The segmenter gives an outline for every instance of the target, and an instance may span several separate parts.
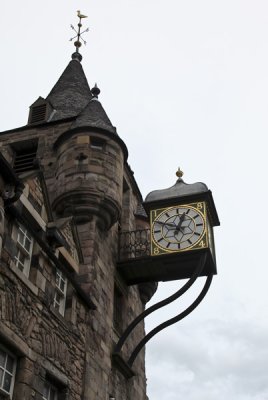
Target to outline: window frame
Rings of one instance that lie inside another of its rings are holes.
[[[15,224],[15,230],[14,237],[16,245],[16,250],[17,248],[16,254],[14,257],[15,262],[15,266],[28,278],[29,277],[30,267],[32,257],[34,241],[33,237],[25,226],[21,224],[17,224],[16,226]],[[27,240],[29,243],[29,249],[25,246],[26,242]],[[23,238],[22,242],[20,239],[20,234]],[[21,257],[23,257],[25,261],[21,261]]]
[[[113,309],[113,324],[114,328],[118,333],[122,333],[123,331],[123,320],[124,300],[124,296],[122,292],[119,287],[115,284],[114,286]]]
[[[51,390],[54,390],[56,396],[54,396],[53,400],[58,400],[59,398],[59,388],[52,383],[51,382],[50,380],[46,379],[45,379],[43,388],[42,399],[45,400],[51,400]],[[48,394],[44,393],[46,386],[48,389]]]
[[[0,393],[2,393],[5,395],[9,396],[10,399],[12,399],[13,395],[15,380],[16,371],[17,365],[17,357],[5,347],[4,346],[0,344],[0,351],[1,351],[6,354],[5,355],[5,366],[0,366],[0,370],[4,371],[3,372],[2,377],[0,377]],[[9,391],[8,391],[3,388],[4,378],[6,374],[11,375],[11,381]],[[13,359],[12,374],[6,367],[7,362],[7,358],[8,356]]]
[[[62,271],[60,269],[56,268],[55,285],[55,290],[53,302],[53,306],[63,317],[65,313],[66,298],[67,296],[67,288],[68,282],[66,277]],[[62,290],[61,283],[63,283],[63,288]],[[57,297],[59,297],[59,301],[58,299]]]
[[[13,168],[17,175],[37,169],[38,165],[35,165],[35,161],[37,157],[38,143],[38,139],[29,139],[27,140],[19,141],[11,144],[11,147],[14,153],[13,156]]]
[[[105,150],[106,142],[106,140],[101,137],[93,136],[91,136],[90,139],[90,147],[92,150],[103,151]]]

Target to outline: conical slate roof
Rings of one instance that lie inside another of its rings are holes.
[[[53,116],[52,120],[57,120],[77,116],[85,107],[92,98],[92,94],[82,67],[80,63],[77,59],[71,60],[59,79],[49,94],[46,99],[50,102],[53,108],[56,112]]]
[[[93,97],[82,111],[78,116],[74,122],[71,128],[82,127],[89,126],[90,127],[103,129],[107,131],[112,133],[116,133],[116,128],[112,124],[107,115],[101,104],[96,97]]]
[[[49,94],[46,99],[52,106],[53,110],[55,110],[50,121],[54,121],[71,117],[77,117],[73,123],[72,128],[82,127],[99,128],[107,131],[111,133],[116,133],[116,129],[113,126],[97,97],[100,92],[96,85],[91,91],[84,72],[80,62],[81,58],[77,57],[77,53],[74,53],[72,59]]]

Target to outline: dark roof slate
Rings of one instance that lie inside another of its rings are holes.
[[[148,216],[143,206],[141,205],[143,204],[138,204],[137,211],[136,209],[135,216],[145,219],[148,219]]]
[[[208,188],[204,183],[200,182],[189,184],[185,183],[180,177],[175,184],[171,187],[166,189],[153,191],[148,194],[145,199],[145,202],[152,202],[160,200],[178,198],[186,196],[204,192],[208,192]]]
[[[92,98],[92,94],[82,67],[78,60],[73,59],[69,63],[59,79],[49,94],[46,99],[50,102],[53,108],[56,112],[51,120],[57,120],[77,116],[85,107]]]
[[[90,100],[86,106],[78,116],[74,122],[71,128],[83,127],[87,127],[103,129],[109,132],[116,134],[116,128],[112,124],[101,104],[98,99],[94,97]]]

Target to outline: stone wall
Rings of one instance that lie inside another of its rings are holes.
[[[118,257],[118,241],[120,229],[135,230],[138,224],[135,214],[141,198],[133,178],[124,162],[124,156],[118,141],[98,133],[71,134],[54,146],[57,139],[68,131],[70,123],[66,122],[11,132],[1,137],[3,151],[12,163],[12,147],[15,142],[39,138],[37,154],[45,177],[50,204],[45,204],[40,185],[35,176],[22,175],[27,185],[24,194],[35,210],[41,207],[41,216],[47,225],[47,206],[52,211],[55,226],[60,229],[68,244],[67,250],[77,265],[77,270],[67,266],[74,282],[69,282],[64,317],[54,309],[52,300],[55,289],[55,264],[39,245],[35,243],[29,277],[25,277],[14,265],[14,243],[2,251],[0,291],[1,339],[5,348],[9,348],[18,360],[13,399],[41,399],[45,379],[49,379],[59,387],[62,400],[108,400],[110,394],[118,400],[147,400],[146,387],[144,351],[139,354],[133,366],[135,376],[128,380],[113,364],[111,355],[120,335],[132,320],[145,309],[137,286],[127,287],[118,275],[116,268]],[[122,348],[122,356],[127,360],[135,346],[144,337],[144,324],[140,323]],[[118,289],[122,297],[122,325],[120,333],[114,326],[114,291]],[[74,283],[89,296],[95,306],[94,310],[89,308],[80,296]],[[105,148],[101,149],[89,146],[92,136],[105,140]],[[77,237],[75,241],[70,225],[62,223],[67,216],[74,223]],[[12,216],[7,215],[8,221],[5,226],[6,239],[11,232]],[[49,243],[56,256],[58,247]],[[0,239],[3,227],[0,219]],[[45,226],[42,234],[44,238],[47,227]]]

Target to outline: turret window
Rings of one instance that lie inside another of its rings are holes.
[[[101,138],[95,137],[91,137],[90,140],[90,145],[91,149],[98,150],[103,150],[106,142]]]

